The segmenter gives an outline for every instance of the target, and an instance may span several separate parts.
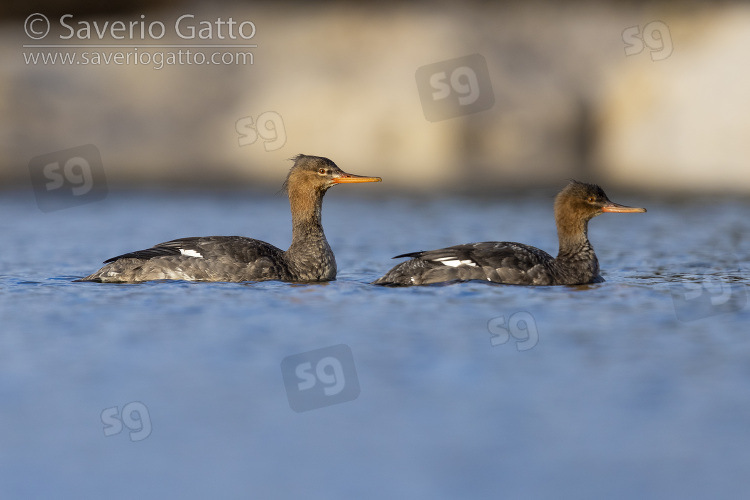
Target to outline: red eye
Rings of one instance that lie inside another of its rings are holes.
[[[321,167],[318,171],[319,174],[324,175],[327,173],[326,169],[322,168]]]

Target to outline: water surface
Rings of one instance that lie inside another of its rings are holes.
[[[747,299],[750,203],[704,200],[693,204],[611,196],[617,202],[648,207],[648,214],[606,214],[592,221],[589,232],[607,282],[577,287],[500,286],[481,282],[413,288],[382,288],[367,284],[395,264],[391,255],[473,241],[509,240],[532,244],[554,254],[557,244],[549,196],[534,196],[515,200],[357,199],[333,190],[326,198],[323,224],[339,265],[339,280],[327,284],[297,285],[274,282],[242,284],[169,282],[121,285],[70,282],[97,269],[105,258],[179,237],[206,235],[247,235],[287,248],[290,241],[289,207],[283,197],[203,194],[178,195],[114,193],[101,202],[44,214],[26,192],[1,195],[3,251],[0,257],[0,497],[5,498],[451,498],[740,498],[749,489],[750,443],[750,346]],[[360,391],[352,400],[301,412],[291,410],[280,364],[289,356],[343,344],[350,348]]]

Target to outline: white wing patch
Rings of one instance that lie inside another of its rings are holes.
[[[466,265],[471,266],[476,268],[477,264],[471,260],[459,260],[454,257],[444,257],[435,259],[433,259],[447,266],[453,267],[457,267],[461,265]]]
[[[188,249],[189,250],[181,249],[180,250],[181,255],[186,256],[199,258],[203,258],[203,256],[198,252],[197,251]]]

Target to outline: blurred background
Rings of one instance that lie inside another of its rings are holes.
[[[35,157],[92,143],[100,151],[109,188],[206,186],[241,188],[280,186],[293,155],[303,153],[330,157],[345,170],[384,177],[390,190],[476,192],[538,185],[559,186],[570,177],[650,191],[750,193],[750,175],[745,163],[750,154],[747,73],[750,69],[750,6],[740,2],[474,2],[349,4],[345,2],[204,3],[175,0],[108,4],[72,0],[4,5],[0,10],[0,72],[0,186],[29,187],[29,163]],[[41,37],[45,23],[28,18],[31,13],[44,13],[50,32]],[[119,53],[131,63],[104,62]],[[234,20],[235,40],[229,37],[228,19]],[[217,52],[220,64],[202,64]],[[181,50],[184,62],[167,62]],[[110,30],[118,20],[126,30]],[[134,21],[135,39],[126,29]],[[54,47],[73,44],[101,47]],[[209,47],[232,44],[256,47]]]

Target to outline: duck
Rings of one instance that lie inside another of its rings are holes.
[[[604,213],[646,213],[646,208],[630,207],[612,202],[598,185],[571,180],[555,197],[554,211],[559,243],[558,253],[556,257],[536,247],[514,242],[484,242],[463,244],[440,249],[401,254],[393,258],[411,258],[393,267],[383,276],[374,281],[374,285],[391,286],[409,286],[478,280],[502,284],[541,286],[562,285],[579,285],[603,282],[597,257],[588,236],[588,224],[591,219]]]
[[[323,231],[321,216],[323,197],[331,187],[342,184],[381,182],[382,178],[356,175],[344,172],[329,158],[300,154],[295,156],[283,187],[288,195],[292,217],[292,243],[286,251],[260,240],[239,236],[188,237],[160,243],[150,248],[126,253],[105,260],[103,267],[94,273],[75,281],[110,283],[137,283],[158,280],[176,280],[218,282],[239,282],[276,280],[287,282],[323,282],[335,280],[337,273],[336,260]]]

